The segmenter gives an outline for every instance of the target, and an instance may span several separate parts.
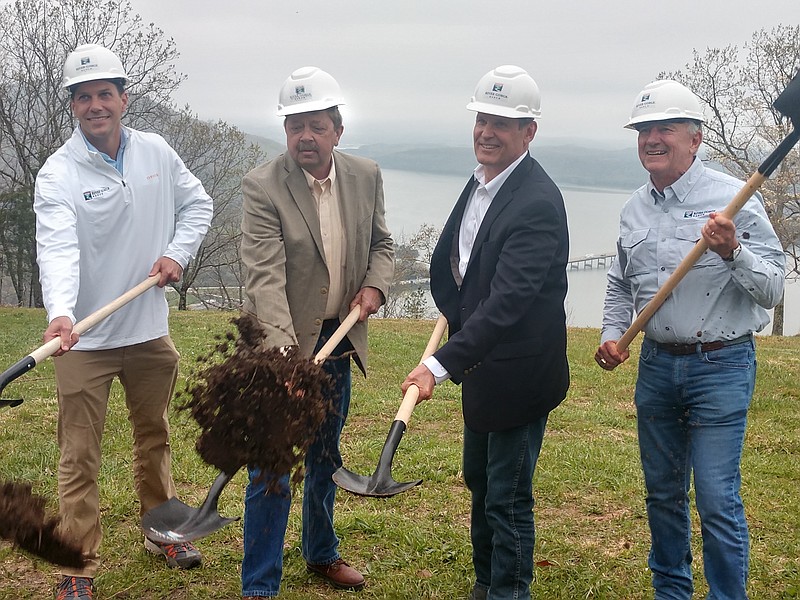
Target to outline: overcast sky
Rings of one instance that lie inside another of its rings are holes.
[[[188,77],[175,98],[179,104],[189,104],[203,119],[222,119],[245,130],[283,141],[281,119],[275,115],[279,87],[294,69],[308,65],[318,66],[337,78],[346,100],[343,145],[390,142],[469,144],[474,114],[464,110],[479,78],[497,65],[516,64],[528,70],[542,92],[542,116],[536,140],[554,142],[568,138],[590,142],[609,142],[620,148],[634,144],[633,133],[622,129],[638,92],[661,71],[679,69],[692,59],[692,51],[747,43],[757,29],[800,22],[800,3],[796,0],[662,0],[658,2],[639,0],[572,1],[568,0],[391,0],[131,0],[133,10],[174,39],[181,55],[176,68]]]

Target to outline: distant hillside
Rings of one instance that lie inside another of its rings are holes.
[[[629,191],[638,188],[646,179],[646,174],[639,161],[635,149],[600,149],[569,144],[565,145],[532,145],[532,155],[540,162],[557,184],[568,186],[581,186]],[[473,149],[469,147],[423,146],[377,144],[345,149],[346,152],[371,158],[379,163],[381,168],[464,176],[470,173],[476,164]]]
[[[271,159],[285,151],[286,147],[285,145],[268,138],[256,135],[244,133],[248,142],[257,144],[266,155],[266,159]]]
[[[536,145],[531,146],[532,154],[544,167],[557,184],[565,186],[576,186],[631,191],[643,184],[647,176],[639,161],[635,148],[615,149],[583,146],[573,143]],[[371,144],[352,148],[341,148],[347,153],[371,158],[380,164],[382,168],[427,173],[467,176],[476,165],[473,147],[399,144]],[[259,144],[267,154],[268,158],[272,158],[285,151],[285,144],[261,136],[246,134],[248,140]]]

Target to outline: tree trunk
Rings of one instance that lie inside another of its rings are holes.
[[[780,302],[774,309],[773,319],[772,336],[784,336],[784,321],[785,299],[785,292]]]

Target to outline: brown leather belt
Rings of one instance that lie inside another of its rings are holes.
[[[714,341],[702,343],[685,344],[673,343],[665,343],[655,342],[658,349],[666,352],[672,355],[688,355],[696,353],[699,349],[702,353],[718,350],[724,347],[748,342],[752,340],[752,335],[748,334],[734,339]]]

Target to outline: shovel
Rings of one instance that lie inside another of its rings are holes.
[[[72,330],[78,334],[83,334],[113,313],[158,283],[161,276],[157,274],[150,277],[114,300],[75,324]],[[8,384],[33,368],[42,361],[59,350],[61,343],[61,337],[56,337],[41,346],[5,371],[0,376],[0,395]],[[13,407],[18,406],[23,402],[23,398],[11,399],[0,399],[0,407],[8,406]]]
[[[770,176],[800,139],[800,72],[798,72],[774,102],[773,107],[791,120],[794,128],[762,163],[721,214],[730,219],[735,216],[758,189]],[[707,244],[701,237],[700,239],[650,301],[642,310],[627,330],[616,343],[617,352],[621,352],[625,350],[679,283],[708,248]]]
[[[390,473],[393,459],[398,446],[407,427],[408,422],[418,399],[420,389],[415,385],[411,385],[406,392],[391,427],[380,456],[376,471],[369,477],[356,474],[343,467],[339,468],[332,476],[333,481],[343,489],[357,495],[373,497],[390,497],[408,490],[422,483],[422,479],[401,483],[395,481]],[[447,323],[446,317],[440,315],[420,361],[422,362],[436,351],[444,333]]]
[[[222,491],[235,474],[221,471],[215,479],[205,499],[199,508],[190,507],[175,497],[151,509],[144,514],[141,521],[141,528],[148,539],[156,542],[172,544],[189,542],[211,534],[240,517],[222,517],[218,511],[218,502]],[[360,318],[360,307],[356,305],[315,356],[313,361],[317,364],[325,360]]]

